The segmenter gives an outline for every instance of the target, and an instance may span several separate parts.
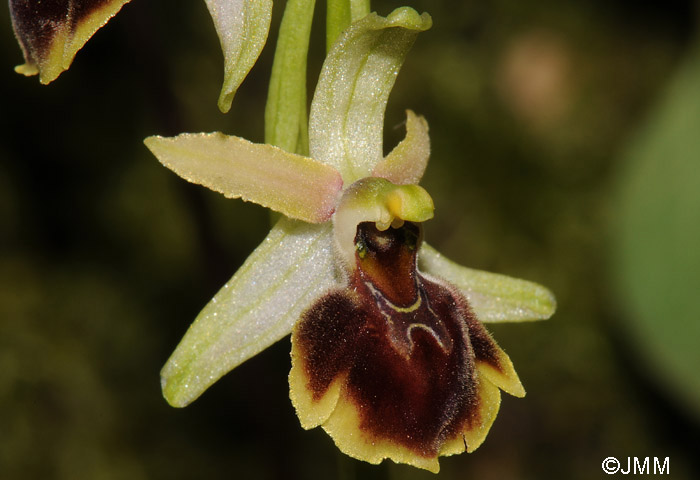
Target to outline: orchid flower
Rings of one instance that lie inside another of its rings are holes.
[[[323,427],[345,454],[376,464],[386,458],[438,472],[438,456],[474,450],[482,443],[499,409],[501,390],[521,398],[525,392],[508,356],[499,348],[481,322],[523,321],[549,318],[556,306],[548,289],[530,282],[458,266],[423,242],[421,224],[434,216],[431,196],[418,184],[427,166],[430,150],[427,122],[409,110],[405,138],[383,158],[382,131],[387,99],[401,64],[417,35],[431,26],[430,16],[402,7],[385,18],[372,13],[355,22],[339,36],[326,58],[312,102],[309,119],[309,156],[294,154],[268,144],[255,144],[241,138],[217,133],[146,138],[145,143],[159,161],[185,179],[222,193],[228,197],[252,201],[284,214],[262,243],[200,313],[160,373],[164,397],[177,408],[189,404],[227,372],[292,332],[290,397],[304,428]]]
[[[9,0],[13,28],[24,54],[25,64],[16,67],[17,72],[28,76],[39,74],[41,83],[48,84],[69,68],[75,56],[96,31],[107,23],[129,0],[55,0],[49,1]],[[271,18],[272,0],[204,0],[214,22],[224,53],[224,82],[219,100],[219,107],[224,113],[229,110],[235,92],[256,61],[266,42]]]

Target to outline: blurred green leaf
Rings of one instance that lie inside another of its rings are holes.
[[[697,130],[700,125],[700,49],[695,49],[668,88],[661,102],[627,152],[625,167],[619,184],[617,212],[615,216],[614,267],[629,320],[627,326],[640,347],[643,368],[648,368],[668,386],[672,394],[700,416],[700,378],[697,369],[700,364],[700,302],[698,298],[700,283],[700,137]]]

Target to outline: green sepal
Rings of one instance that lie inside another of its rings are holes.
[[[252,253],[241,267],[204,308],[190,327],[161,372],[161,381],[164,398],[174,407],[183,407],[195,400],[212,384],[229,371],[290,333],[301,314],[318,296],[336,286],[332,250],[332,236],[330,223],[311,225],[282,218],[273,228],[261,245]]]
[[[551,317],[556,309],[556,301],[551,291],[536,283],[507,276],[463,267],[451,261],[430,246],[424,243],[419,253],[418,265],[421,271],[442,279],[459,288],[466,298],[478,319],[483,322],[516,322],[547,319]]]
[[[289,217],[312,223],[320,223],[329,220],[335,208],[343,183],[339,173],[331,167],[307,157],[287,152],[271,145],[253,143],[239,137],[229,136],[217,132],[206,134],[184,134],[170,138],[155,136],[147,138],[144,142],[161,163],[188,181],[205,186],[230,198],[241,198],[246,201],[251,201],[281,213]]]

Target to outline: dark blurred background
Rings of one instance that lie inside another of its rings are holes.
[[[404,2],[433,15],[434,27],[419,38],[398,79],[387,110],[386,150],[403,137],[404,108],[425,114],[430,124],[434,155],[423,183],[436,201],[436,217],[425,226],[428,240],[459,263],[536,281],[553,289],[560,303],[556,316],[547,322],[490,326],[495,336],[510,355],[529,394],[522,400],[504,396],[501,412],[486,441],[475,453],[442,459],[439,478],[478,479],[606,478],[600,463],[607,457],[670,458],[670,478],[700,479],[700,301],[700,58],[697,33],[698,3],[688,0],[659,2],[583,0],[529,2],[425,1]],[[47,87],[12,72],[22,59],[11,29],[7,6],[0,10],[0,112],[0,479],[87,479],[298,478],[429,479],[434,475],[388,462],[376,467],[344,457],[321,430],[302,431],[288,397],[289,339],[284,340],[230,373],[188,408],[172,409],[161,397],[158,372],[196,314],[265,236],[270,220],[264,208],[229,199],[185,182],[161,166],[141,144],[146,135],[219,130],[262,142],[264,105],[275,37],[283,2],[276,2],[271,39],[226,116],[215,107],[222,77],[222,53],[204,2],[133,1],[79,52],[71,69]],[[322,23],[315,24],[309,85],[314,86],[323,54]],[[401,3],[374,0],[373,8],[385,15]]]

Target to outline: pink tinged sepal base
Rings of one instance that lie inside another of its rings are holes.
[[[24,54],[25,64],[15,67],[17,72],[28,76],[39,74],[41,83],[47,84],[56,79],[61,73],[69,68],[76,54],[96,31],[108,22],[129,0],[56,0],[52,1],[10,0],[10,11],[14,30]]]
[[[306,157],[290,153],[270,145],[253,143],[239,137],[229,136],[217,132],[206,134],[184,134],[170,138],[154,136],[146,139],[145,144],[162,164],[190,182],[203,185],[230,198],[239,198],[257,203],[292,218],[312,223],[319,223],[330,220],[343,185],[340,175],[334,168]]]
[[[292,368],[290,374],[290,395],[303,427],[312,428],[321,425],[346,455],[377,464],[386,458],[438,472],[438,457],[474,450],[482,443],[498,412],[501,389],[518,397],[525,393],[510,360],[476,319],[467,302],[457,289],[422,275],[416,268],[416,256],[420,241],[419,226],[407,222],[401,227],[378,231],[373,223],[361,223],[356,239],[357,267],[351,275],[348,286],[328,292],[304,312],[292,335]]]

